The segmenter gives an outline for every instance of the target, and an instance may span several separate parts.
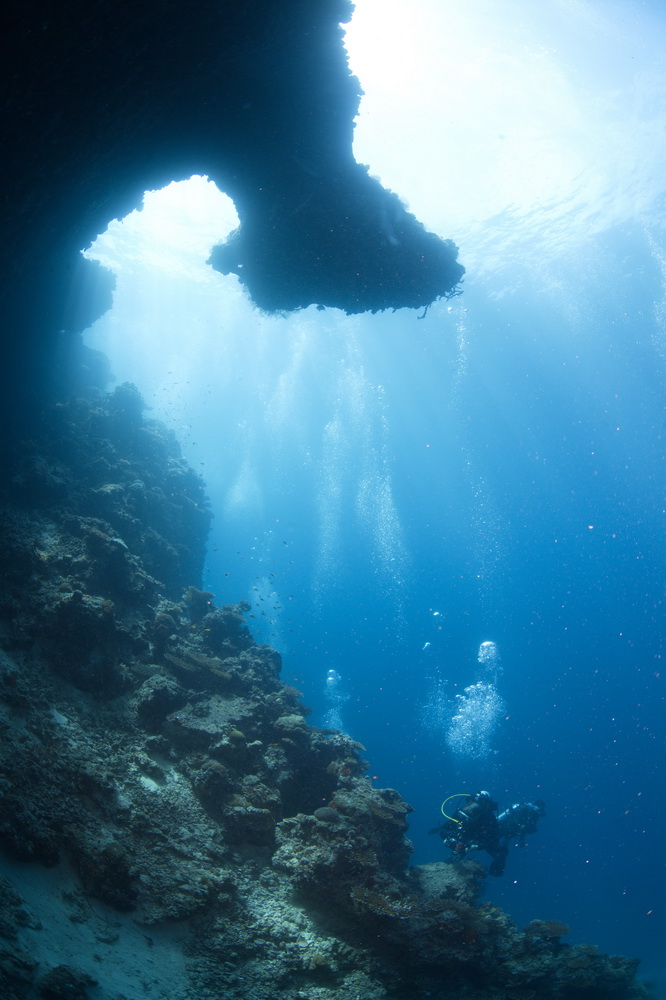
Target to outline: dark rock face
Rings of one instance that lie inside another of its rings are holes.
[[[266,311],[289,311],[309,305],[336,306],[348,313],[389,309],[427,307],[437,298],[454,294],[465,270],[457,261],[457,249],[452,242],[429,233],[404,207],[395,194],[382,188],[363,166],[353,162],[316,176],[291,166],[292,182],[274,195],[271,210],[259,210],[259,199],[255,199],[240,228],[212,252],[209,262],[222,274],[235,273],[249,290],[255,302]],[[267,213],[272,218],[269,226],[264,225]]]
[[[0,993],[7,998],[147,996],[196,996],[202,1000],[407,1000],[443,995],[498,1000],[535,996],[552,1000],[646,1000],[648,994],[635,978],[636,963],[563,942],[569,928],[553,919],[535,920],[521,933],[497,907],[477,902],[484,870],[472,861],[409,868],[408,806],[396,790],[372,787],[360,745],[342,733],[312,728],[298,692],[280,682],[280,654],[255,641],[243,617],[247,605],[215,607],[213,595],[198,588],[208,517],[199,480],[181,460],[176,443],[160,425],[143,420],[141,401],[132,386],[122,386],[109,396],[59,405],[32,440],[17,443],[16,473],[0,495],[3,585],[0,591],[0,860]]]
[[[46,0],[37,5],[8,0],[3,9],[2,62],[5,84],[2,105],[3,163],[2,264],[0,271],[4,355],[2,367],[27,393],[26,376],[30,374],[36,401],[54,361],[47,347],[61,331],[81,331],[110,305],[110,280],[78,255],[109,223],[140,205],[144,191],[203,172],[234,199],[241,221],[241,230],[212,256],[215,268],[237,273],[258,305],[266,310],[292,310],[314,303],[354,311],[423,306],[454,291],[463,274],[454,245],[426,232],[394,195],[384,190],[352,157],[352,131],[361,88],[348,69],[340,24],[352,16],[350,0],[257,0],[206,2],[175,0],[71,0],[67,4]]]
[[[150,648],[156,604],[169,597],[182,597],[182,579],[198,580],[203,563],[203,549],[211,520],[201,480],[182,459],[176,439],[159,424],[142,419],[143,404],[134,386],[122,385],[96,404],[79,399],[55,405],[47,411],[37,437],[14,442],[7,504],[4,508],[0,553],[6,586],[0,595],[0,607],[14,622],[14,638],[30,645],[37,637],[53,668],[79,688],[105,697],[121,694],[131,684],[127,663]],[[25,609],[31,605],[43,608],[34,622]]]

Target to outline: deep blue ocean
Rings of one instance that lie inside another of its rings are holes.
[[[460,298],[434,304],[424,317],[412,312],[355,317],[312,308],[290,317],[262,317],[231,280],[172,261],[165,236],[158,255],[136,250],[123,271],[119,232],[100,255],[119,272],[115,309],[91,330],[87,342],[108,352],[116,380],[136,381],[156,417],[172,425],[188,459],[203,476],[215,515],[204,582],[219,604],[249,600],[251,629],[283,653],[283,679],[302,691],[314,725],[341,727],[366,747],[373,781],[397,789],[414,808],[410,826],[415,864],[444,859],[446,851],[432,829],[447,795],[487,788],[503,807],[522,799],[544,798],[547,814],[524,848],[512,848],[504,877],[488,880],[484,897],[506,908],[520,927],[535,917],[566,921],[570,940],[637,957],[666,997],[666,850],[666,665],[663,660],[665,555],[664,380],[666,353],[666,181],[661,154],[666,148],[666,13],[631,3],[630,31],[620,5],[609,5],[604,34],[580,13],[599,14],[599,4],[551,4],[560,19],[559,47],[536,20],[512,39],[523,52],[529,28],[532,59],[557,68],[561,122],[534,138],[536,191],[495,204],[488,192],[498,177],[482,170],[500,162],[480,152],[459,213],[474,213],[476,183],[484,205],[464,230],[442,222],[440,235],[455,238],[468,271]],[[562,123],[577,86],[584,90],[573,139]],[[512,53],[508,41],[491,34],[474,40],[487,52]],[[432,217],[454,200],[444,157],[439,182],[447,189]],[[557,173],[551,151],[565,149],[576,162]],[[492,663],[478,661],[483,642],[497,645]],[[526,143],[530,130],[509,137],[515,150]],[[488,5],[472,3],[480,18]]]

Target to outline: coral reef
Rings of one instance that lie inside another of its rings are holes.
[[[636,978],[636,962],[565,943],[568,927],[552,919],[535,920],[521,932],[500,909],[478,900],[485,871],[474,862],[409,867],[408,806],[397,791],[372,786],[360,746],[343,733],[311,727],[298,692],[280,681],[280,655],[255,641],[244,617],[247,605],[217,607],[199,580],[209,517],[201,481],[184,463],[172,435],[144,417],[137,390],[126,385],[94,400],[74,399],[53,408],[38,434],[15,449],[14,473],[1,494],[3,587],[0,593],[0,724],[4,735],[0,761],[0,892],[0,991],[9,1000],[53,998],[195,997],[199,1000],[416,1000],[435,997],[570,1000],[643,1000],[649,995]]]

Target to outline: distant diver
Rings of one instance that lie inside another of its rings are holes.
[[[493,858],[488,870],[491,876],[500,876],[504,873],[510,842],[524,847],[526,834],[536,832],[539,818],[545,814],[545,803],[541,800],[524,803],[515,803],[498,815],[499,807],[487,791],[483,790],[474,794],[460,793],[449,796],[442,804],[441,811],[447,822],[430,830],[429,833],[437,833],[452,853],[448,860],[452,862],[463,860],[473,851],[484,850]],[[449,802],[456,799],[462,800],[450,815],[446,810]]]
[[[545,815],[545,801],[538,799],[532,802],[515,803],[499,814],[498,819],[501,836],[508,842],[514,842],[516,846],[524,847],[526,835],[537,832],[538,820]]]

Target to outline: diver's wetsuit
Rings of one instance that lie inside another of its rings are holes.
[[[509,840],[516,840],[519,846],[524,846],[526,834],[536,833],[538,820],[544,813],[544,802],[538,801],[525,803],[515,803],[500,814],[498,820],[501,836]]]
[[[466,804],[457,810],[454,817],[445,824],[430,832],[438,832],[445,844],[453,851],[452,861],[461,860],[474,850],[485,850],[492,858],[488,873],[493,876],[500,876],[504,873],[508,851],[508,844],[514,830],[520,833],[523,821],[527,817],[526,813],[520,812],[518,806],[512,807],[504,812],[501,818],[497,816],[498,805],[487,792],[481,792],[474,795],[470,795]],[[526,827],[526,832],[533,832]]]
[[[471,851],[478,849],[485,850],[493,858],[489,871],[491,875],[501,875],[504,870],[508,847],[502,840],[497,814],[498,804],[486,793],[479,793],[470,797],[466,805],[457,810],[454,818],[437,830],[444,841],[453,851],[453,860],[462,859]]]

